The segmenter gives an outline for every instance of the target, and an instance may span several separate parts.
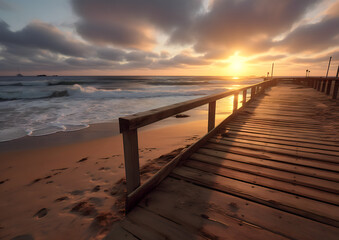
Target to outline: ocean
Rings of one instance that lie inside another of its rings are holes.
[[[72,131],[88,127],[88,124],[110,122],[122,116],[144,111],[208,95],[217,93],[262,81],[262,78],[248,78],[234,79],[230,77],[203,77],[143,76],[40,76],[38,77],[0,77],[0,142],[16,139],[25,136],[38,136],[50,134],[61,131]]]

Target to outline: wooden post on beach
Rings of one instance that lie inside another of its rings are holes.
[[[273,74],[274,66],[274,61],[272,64],[271,76],[271,80],[273,78]]]
[[[243,90],[243,100],[242,105],[243,107],[246,103],[247,99],[246,100],[247,96],[247,89]]]
[[[332,99],[336,99],[337,97],[339,85],[339,78],[338,80],[339,72],[339,64],[338,66],[336,75],[336,79],[333,81],[335,82],[333,92]]]
[[[252,87],[251,90],[251,100],[254,98],[255,94],[255,87]]]
[[[216,105],[216,101],[214,101],[209,103],[208,116],[208,132],[210,132],[215,126],[215,119]]]
[[[233,114],[236,110],[237,112],[238,106],[238,93],[240,92],[236,92],[234,95],[233,108]]]
[[[140,186],[140,178],[139,161],[138,144],[138,140],[137,131],[135,128],[134,130],[130,130],[123,132],[124,157],[125,161],[126,184],[127,186],[127,194],[133,192],[136,188]]]
[[[329,83],[328,78],[328,74],[331,62],[332,57],[330,57],[327,70],[326,76],[324,81],[323,82],[322,88],[321,91],[322,92],[326,91],[325,90],[326,81],[328,86]]]

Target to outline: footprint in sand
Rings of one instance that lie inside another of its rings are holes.
[[[89,159],[87,158],[89,157],[85,157],[77,161],[78,163],[83,162]]]
[[[4,184],[6,182],[10,180],[8,179],[4,179],[6,180],[0,181],[0,184]]]
[[[34,216],[34,217],[41,218],[47,215],[48,211],[48,209],[44,208],[40,209]]]
[[[84,216],[90,216],[97,215],[97,210],[93,204],[86,201],[82,201],[76,204],[75,204],[71,210],[71,212],[80,214]]]
[[[64,201],[69,199],[69,197],[65,196],[58,198],[54,201],[57,202],[59,202]]]

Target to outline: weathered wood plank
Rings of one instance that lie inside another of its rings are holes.
[[[253,201],[269,206],[298,215],[336,227],[339,227],[339,208],[333,205],[290,194],[259,186],[227,178],[217,175],[208,173],[198,170],[182,166],[177,168],[173,171],[172,176],[179,178],[210,188],[235,195]]]
[[[258,144],[254,142],[249,142],[233,141],[229,139],[225,138],[210,138],[209,142],[221,144],[228,146],[232,146],[239,147],[267,152],[283,155],[287,155],[294,158],[300,158],[303,160],[315,160],[320,162],[324,162],[328,167],[334,171],[339,171],[339,158],[338,156],[322,154],[314,153],[309,153],[300,151],[295,147],[294,149],[280,148],[273,144]]]
[[[224,140],[228,140],[232,142],[237,142],[251,144],[259,145],[264,146],[268,146],[276,148],[286,149],[290,150],[294,150],[307,153],[312,153],[330,156],[334,156],[339,157],[339,149],[338,147],[338,151],[331,151],[318,148],[313,148],[301,146],[294,142],[287,144],[278,143],[266,141],[262,141],[255,139],[243,139],[238,137],[224,136],[218,135],[220,136],[215,136],[216,139],[220,138]]]
[[[335,153],[336,155],[338,148],[334,146],[322,145],[318,144],[301,142],[288,140],[277,139],[273,138],[269,138],[265,136],[258,136],[260,135],[255,136],[243,134],[237,134],[227,133],[227,138],[232,139],[247,140],[266,143],[273,143],[286,146],[290,146],[299,148],[304,148],[309,150],[312,149],[312,151],[322,150],[328,152]],[[222,135],[218,135],[216,137],[220,136]]]
[[[211,221],[224,222],[229,216],[238,221],[243,221],[241,226],[248,225],[268,230],[292,239],[307,240],[321,240],[325,239],[332,240],[336,239],[339,233],[339,229],[270,207],[227,194],[183,181],[178,180],[171,178],[167,178],[157,189],[146,197],[140,204],[140,205],[160,214],[173,221],[183,225],[189,228],[194,227],[205,226],[206,222],[198,217],[203,215],[204,218]],[[238,239],[237,236],[229,235],[224,235],[232,239]],[[245,234],[241,228],[237,231],[239,235]]]
[[[260,166],[272,168],[274,169],[286,171],[299,174],[313,177],[335,182],[337,184],[336,178],[337,174],[333,176],[329,176],[331,172],[325,170],[317,169],[305,166],[297,165],[292,164],[283,162],[276,161],[272,159],[265,159],[265,156],[261,156],[260,154],[252,154],[247,152],[243,152],[240,150],[236,150],[232,149],[226,152],[218,150],[211,148],[201,148],[196,152],[200,153],[205,154],[212,156],[224,158],[231,160],[238,161]]]
[[[232,145],[228,145],[220,142],[213,142],[213,139],[211,139],[208,144],[204,145],[205,148],[213,149],[226,152],[233,152],[240,151],[243,155],[252,156],[259,158],[277,161],[291,164],[301,166],[305,166],[317,169],[320,169],[326,172],[328,176],[333,177],[333,180],[339,182],[339,178],[338,165],[325,162],[318,161],[301,158],[297,156],[284,155],[276,152],[263,150],[259,148],[249,148]]]
[[[275,139],[292,141],[305,143],[309,143],[323,145],[327,146],[338,147],[338,144],[334,142],[330,141],[325,141],[315,140],[307,138],[301,138],[290,136],[284,136],[273,134],[275,135],[269,134],[261,133],[253,131],[242,131],[241,129],[237,130],[230,130],[224,129],[224,133],[236,135],[242,135],[255,136],[268,138]]]
[[[303,186],[296,185],[295,183],[289,183],[282,181],[253,174],[217,166],[197,161],[191,160],[187,160],[184,165],[188,167],[197,169],[202,171],[211,173],[225,177],[265,187],[273,189],[280,191],[285,192],[319,201],[325,202],[331,204],[339,205],[339,195],[334,194],[310,188]]]
[[[226,168],[233,169],[238,171],[245,172],[274,179],[304,186],[338,194],[339,194],[339,188],[338,184],[334,182],[312,177],[291,172],[285,171],[282,169],[276,168],[272,168],[268,165],[256,165],[249,162],[241,162],[224,158],[217,157],[205,154],[199,153],[195,153],[189,158],[191,159],[207,163]]]

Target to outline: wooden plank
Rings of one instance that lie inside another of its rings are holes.
[[[246,155],[256,156],[259,158],[268,159],[301,166],[305,166],[323,170],[324,171],[329,171],[328,174],[332,176],[335,181],[339,181],[338,165],[336,164],[307,159],[296,156],[280,154],[276,151],[262,149],[255,147],[248,148],[244,146],[230,145],[226,143],[222,142],[214,142],[212,138],[204,147],[208,148],[222,151],[227,152],[239,151]]]
[[[127,231],[122,227],[120,222],[117,222],[111,227],[109,233],[102,239],[105,240],[115,240],[119,239],[130,240],[138,240],[138,238],[134,236],[129,232]]]
[[[211,148],[201,148],[196,152],[208,155],[227,159],[246,163],[264,167],[268,167],[274,169],[286,171],[299,174],[313,177],[323,179],[328,181],[337,182],[337,174],[334,174],[334,176],[328,176],[332,174],[332,173],[325,170],[317,169],[306,166],[290,164],[290,163],[276,161],[272,159],[265,159],[265,156],[261,156],[260,154],[252,154],[248,152],[243,152],[239,150],[232,149],[226,152],[225,152]]]
[[[213,203],[209,204],[209,196],[216,196],[221,198],[228,207],[232,203],[237,207],[232,197],[228,198],[220,193],[216,195],[213,191],[196,186],[170,178],[167,179],[158,187],[159,191],[154,191],[143,200],[139,205],[146,209],[157,213],[187,229],[191,229],[206,239],[237,239],[241,240],[256,239],[287,239],[278,233],[274,232],[267,228],[263,228],[252,223],[249,223],[245,220],[236,218],[235,212],[227,211],[218,211],[218,206]],[[227,201],[232,199],[232,202]],[[331,228],[330,233],[331,236]]]
[[[132,131],[127,131],[123,133],[123,134],[124,155],[125,165],[126,181],[127,191],[128,194],[134,191],[140,184],[139,158],[138,147],[138,141],[137,130],[130,130]]]
[[[227,178],[213,174],[208,173],[198,170],[182,166],[177,168],[173,171],[172,176],[192,182],[196,184],[227,193],[272,207],[298,215],[336,227],[339,227],[339,208],[333,205],[290,194],[259,186]]]
[[[250,118],[250,116],[242,116],[240,115],[236,120],[235,122],[246,123],[255,123],[267,125],[278,126],[287,126],[295,128],[299,128],[311,130],[318,130],[323,129],[323,125],[316,124],[302,123],[293,122],[278,120],[280,119],[264,119],[254,118]]]
[[[282,144],[281,141],[279,142],[262,141],[255,139],[243,139],[238,137],[224,136],[219,135],[214,137],[215,139],[221,138],[225,140],[228,140],[232,142],[237,142],[251,144],[259,145],[263,146],[267,146],[284,149],[300,151],[300,152],[311,153],[315,153],[324,155],[328,155],[335,156],[339,157],[339,148],[335,148],[338,150],[336,151],[331,151],[318,148],[303,147],[303,146],[298,145],[298,143],[294,142],[289,142],[289,144]]]
[[[309,143],[323,145],[327,146],[338,147],[338,143],[337,145],[336,142],[328,141],[323,141],[306,138],[300,138],[289,136],[275,135],[277,134],[272,135],[272,134],[259,133],[254,131],[230,130],[224,129],[224,133],[231,134],[234,136],[237,135],[242,135],[255,136],[269,138],[283,140],[295,141],[296,142]]]
[[[294,159],[297,158],[303,162],[303,160],[316,160],[323,165],[327,166],[326,169],[333,169],[331,170],[339,172],[339,157],[331,155],[313,153],[309,153],[300,151],[295,147],[292,149],[283,148],[279,148],[272,144],[261,144],[254,142],[250,142],[232,141],[231,139],[223,138],[211,138],[208,142],[216,143],[228,146],[240,147],[254,150],[258,150],[271,153],[282,155],[287,155]]]
[[[134,211],[130,213],[126,217],[128,223],[124,224],[124,228],[131,232],[134,235],[141,239],[155,239],[153,240],[162,239],[171,239],[175,240],[180,239],[205,239],[189,229],[187,229],[182,226],[163,217],[144,208],[139,207],[135,207]],[[141,228],[139,231],[134,231],[134,227],[130,227],[131,225],[135,225]],[[145,231],[141,232],[141,229]]]
[[[319,201],[325,202],[330,204],[339,205],[339,195],[314,189],[307,187],[294,184],[296,183],[291,183],[278,180],[257,175],[246,172],[235,170],[217,166],[210,164],[205,163],[191,159],[191,160],[186,161],[184,165],[188,167],[211,173],[225,177],[265,187],[277,190],[308,198]]]
[[[234,121],[234,122],[227,124],[227,126],[241,127],[244,128],[255,129],[259,130],[261,129],[271,131],[269,130],[273,130],[277,132],[288,132],[304,134],[314,136],[314,135],[319,136],[323,136],[336,137],[336,134],[332,132],[326,132],[325,129],[322,131],[315,131],[314,129],[310,129],[310,130],[294,128],[290,126],[276,126],[268,125],[253,123],[243,123]]]
[[[332,134],[327,134],[327,135],[319,133],[320,134],[316,134],[316,132],[312,133],[312,132],[307,133],[305,132],[299,132],[291,130],[285,130],[287,131],[276,129],[278,128],[259,128],[251,127],[243,125],[237,125],[227,124],[226,127],[228,129],[237,130],[239,129],[254,132],[270,134],[281,136],[295,136],[299,138],[310,138],[310,139],[323,141],[324,139],[329,140],[333,142],[337,142],[339,145],[339,141],[336,140],[337,136]]]
[[[339,194],[339,186],[337,183],[330,181],[299,174],[294,172],[289,172],[279,168],[272,168],[268,165],[261,164],[257,165],[250,162],[244,162],[218,157],[213,156],[201,153],[195,153],[189,158],[194,160],[203,162],[217,166],[232,169],[238,171],[245,172],[277,180],[308,187],[337,194]]]
[[[278,139],[263,137],[265,136],[254,136],[242,134],[235,134],[227,133],[227,138],[234,139],[239,139],[250,140],[258,142],[274,143],[276,144],[290,146],[294,146],[304,148],[311,149],[315,151],[320,150],[337,153],[337,147],[333,146],[329,146],[317,144],[309,143],[294,141]],[[222,135],[218,135],[216,136],[220,136]]]

